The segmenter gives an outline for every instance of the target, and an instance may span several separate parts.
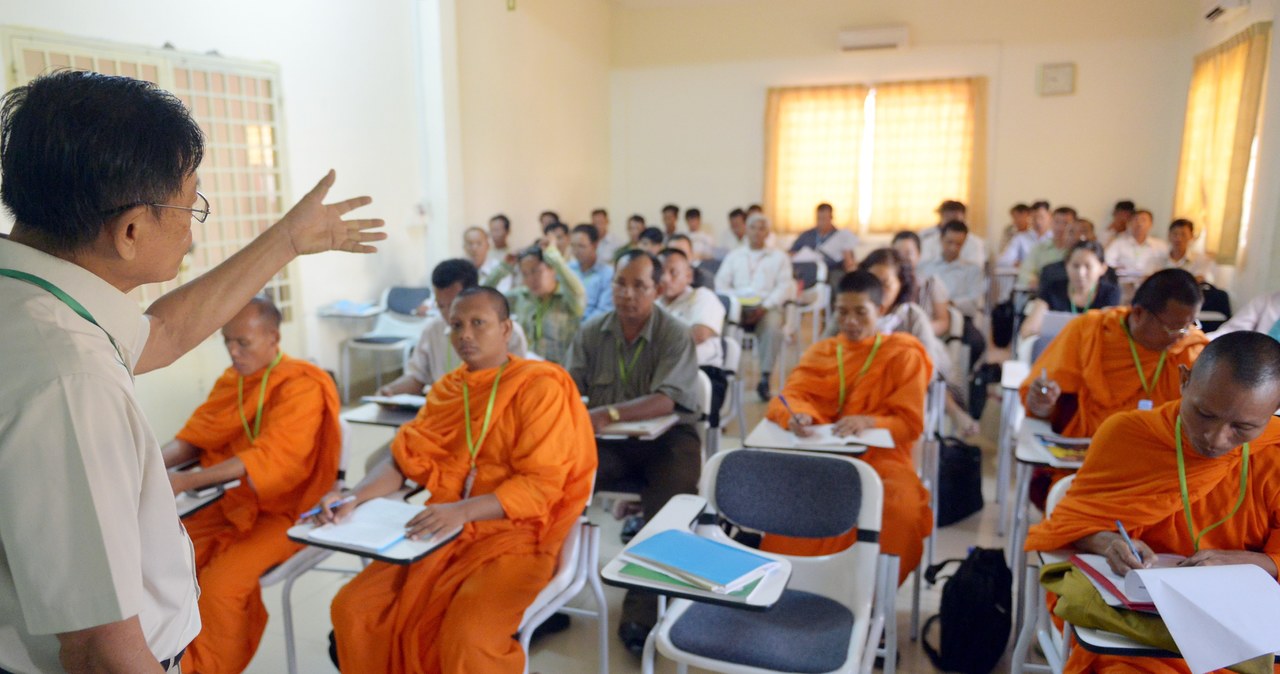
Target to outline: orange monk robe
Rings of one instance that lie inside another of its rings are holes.
[[[342,439],[339,419],[340,405],[336,388],[329,375],[309,362],[284,356],[268,376],[259,436],[250,442],[239,414],[242,409],[251,429],[254,424],[264,369],[244,379],[242,408],[237,406],[238,373],[230,368],[217,380],[206,402],[199,407],[176,437],[200,448],[200,464],[207,467],[238,456],[245,465],[247,476],[223,498],[183,521],[195,547],[197,574],[201,590],[199,605],[203,628],[187,650],[182,664],[185,673],[241,672],[252,659],[268,619],[261,597],[259,577],[303,547],[286,539],[285,531],[294,524],[298,515],[310,507],[334,486],[339,467]]]
[[[904,334],[883,335],[881,346],[864,377],[856,378],[872,348],[874,337],[854,342],[841,335],[817,342],[806,351],[781,392],[796,414],[809,414],[816,424],[827,424],[852,415],[873,415],[876,427],[888,429],[896,445],[893,449],[871,448],[856,457],[872,465],[883,481],[885,502],[879,540],[883,551],[900,557],[900,584],[920,562],[924,540],[933,529],[928,493],[915,472],[911,450],[923,431],[924,402],[933,367],[923,346],[914,337]],[[848,548],[856,539],[856,530],[845,535],[820,540],[767,536],[762,543],[763,550],[796,555],[824,555]],[[844,408],[838,410],[840,383],[837,362],[837,344],[843,344],[847,392]],[[786,428],[791,416],[776,397],[768,406],[766,418]]]
[[[1144,391],[1122,323],[1132,310],[1129,306],[1088,311],[1069,322],[1035,362],[1019,390],[1024,406],[1032,383],[1046,370],[1049,379],[1057,382],[1063,394],[1076,394],[1079,409],[1062,430],[1062,434],[1071,437],[1091,437],[1108,417],[1118,412],[1135,410],[1141,400],[1150,399],[1155,407],[1181,397],[1180,365],[1190,367],[1208,341],[1203,332],[1195,328],[1169,348],[1160,376],[1152,382],[1161,353],[1148,350],[1135,342],[1144,377],[1152,388],[1150,394]]]
[[[590,420],[572,378],[557,365],[511,357],[500,379],[489,434],[479,449],[472,496],[495,494],[507,516],[502,519],[467,523],[457,539],[412,566],[373,563],[337,593],[331,611],[341,668],[344,673],[393,674],[497,674],[522,672],[526,656],[514,637],[524,612],[553,575],[561,545],[589,499],[597,463],[595,441]],[[430,490],[430,504],[460,501],[470,464],[463,423],[479,435],[497,368],[472,373],[465,365],[435,382],[417,419],[402,427],[391,448],[401,473]],[[464,419],[462,381],[469,386],[470,419]]]
[[[1028,551],[1053,551],[1072,547],[1075,541],[1101,531],[1115,531],[1115,519],[1123,521],[1131,536],[1148,544],[1156,553],[1194,554],[1179,487],[1174,428],[1180,404],[1175,401],[1150,411],[1121,413],[1112,417],[1094,434],[1091,448],[1068,493],[1047,520],[1030,528],[1025,545]],[[1272,420],[1262,435],[1251,443],[1247,492],[1243,504],[1232,518],[1203,536],[1199,548],[1263,552],[1280,566],[1280,420]],[[1238,448],[1218,459],[1202,458],[1185,439],[1183,448],[1193,521],[1201,529],[1229,514],[1239,496],[1242,449]],[[1066,666],[1067,672],[1189,672],[1183,661],[1096,655],[1076,646]]]

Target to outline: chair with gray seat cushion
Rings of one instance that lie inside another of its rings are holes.
[[[717,672],[870,672],[893,603],[897,576],[896,557],[881,555],[878,542],[884,491],[879,477],[868,464],[848,457],[788,451],[744,449],[718,453],[705,466],[700,492],[708,501],[708,509],[727,523],[746,530],[793,537],[826,538],[857,530],[856,543],[842,551],[819,557],[769,555],[790,560],[793,575],[780,600],[765,611],[751,611],[729,606],[675,598],[653,629],[645,648],[641,671],[652,674],[656,652],[679,663]],[[738,547],[716,523],[698,526],[698,535]],[[885,634],[887,671],[892,672],[896,654],[896,635],[892,628]]]

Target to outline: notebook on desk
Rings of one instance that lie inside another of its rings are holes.
[[[842,436],[834,435],[835,424],[822,424],[807,427],[812,434],[804,438],[795,435],[794,447],[802,449],[808,446],[837,446],[841,445],[874,447],[881,448],[891,448],[895,446],[890,432],[883,428],[871,428],[854,435]]]
[[[620,556],[625,562],[668,576],[699,589],[720,594],[728,594],[745,588],[779,566],[778,562],[754,553],[701,537],[691,532],[673,529],[662,532],[628,547]]]
[[[364,396],[361,398],[362,402],[376,403],[381,406],[398,409],[413,410],[420,410],[425,404],[426,396],[403,393],[390,396],[382,396],[374,395]]]
[[[676,413],[650,419],[635,421],[615,422],[603,428],[597,436],[603,439],[611,439],[634,438],[642,440],[653,440],[660,436],[679,422],[679,417]]]
[[[1099,591],[1103,599],[1108,605],[1141,612],[1156,613],[1156,607],[1150,594],[1146,589],[1138,575],[1131,572],[1122,577],[1114,572],[1104,556],[1095,554],[1073,554],[1069,561],[1084,573],[1089,580]],[[1174,554],[1159,554],[1153,568],[1171,568],[1186,557]]]
[[[393,499],[379,498],[362,503],[345,521],[316,527],[307,534],[308,539],[370,552],[381,552],[404,539],[406,535],[406,524],[426,507],[422,505],[414,505]]]

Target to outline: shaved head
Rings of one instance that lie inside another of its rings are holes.
[[[460,291],[453,302],[457,303],[471,297],[480,297],[488,300],[501,321],[509,318],[510,310],[509,302],[503,293],[491,287],[485,286],[473,286]]]
[[[259,295],[252,298],[246,307],[255,309],[260,320],[264,321],[264,326],[270,329],[278,330],[283,320],[282,313],[270,299],[264,296]]]
[[[1261,435],[1273,418],[1273,414],[1280,405],[1280,343],[1266,334],[1255,332],[1237,332],[1226,334],[1210,343],[1199,356],[1190,372],[1183,371],[1183,395],[1180,405],[1184,436],[1198,454],[1210,458],[1220,457]]]

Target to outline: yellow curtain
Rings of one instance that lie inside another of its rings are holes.
[[[1174,217],[1189,218],[1197,224],[1204,238],[1206,250],[1221,263],[1233,264],[1236,260],[1241,234],[1241,219],[1246,181],[1259,110],[1268,54],[1271,22],[1256,24],[1195,58],[1188,98],[1184,131],[1174,203]]]
[[[864,107],[868,87],[855,85],[817,87],[773,88],[769,90],[766,114],[766,147],[764,209],[771,218],[777,231],[785,233],[800,232],[813,226],[816,206],[824,202],[832,204],[837,225],[856,229],[858,200],[859,156],[864,125]]]
[[[872,153],[869,231],[886,233],[906,229],[918,229],[937,222],[936,207],[945,199],[955,199],[967,203],[970,227],[978,233],[985,233],[985,133],[986,89],[985,77],[879,84],[874,89],[874,148]]]

